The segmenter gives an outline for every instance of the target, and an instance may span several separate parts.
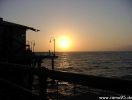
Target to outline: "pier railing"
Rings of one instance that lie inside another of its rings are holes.
[[[94,76],[89,75],[85,75],[74,73],[65,72],[61,71],[50,70],[42,67],[36,68],[30,67],[32,66],[27,66],[15,64],[5,63],[0,63],[0,77],[8,80],[13,82],[15,82],[14,80],[19,80],[20,78],[24,78],[29,77],[27,81],[31,80],[30,79],[29,80],[30,76],[34,75],[38,75],[40,84],[40,90],[39,95],[41,99],[46,99],[47,97],[47,78],[50,78],[54,80],[58,80],[65,81],[73,83],[78,84],[85,86],[90,87],[97,89],[101,89],[103,90],[110,91],[125,95],[132,95],[132,81],[128,80],[117,79],[113,78],[109,78]],[[15,76],[15,79],[13,79],[14,78]],[[27,82],[29,83],[31,82]]]
[[[86,86],[99,89],[111,91],[121,94],[123,94],[132,95],[132,81],[128,80],[117,79],[113,78],[99,77],[98,76],[86,75],[74,73],[64,72],[58,71],[48,70],[47,68],[46,72],[48,77],[49,77],[53,79],[65,81],[73,83],[78,84],[85,86]]]

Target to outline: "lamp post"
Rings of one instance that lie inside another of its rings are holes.
[[[51,58],[52,62],[51,60],[52,66],[52,70],[54,70],[54,63],[55,51],[55,38],[53,37],[50,38],[50,43],[51,43],[53,39],[54,45],[54,52],[52,57]]]
[[[53,39],[54,45],[53,56],[55,56],[55,38],[53,37],[50,38],[50,43],[51,43]]]
[[[31,42],[31,48],[34,54],[35,41],[33,39]]]

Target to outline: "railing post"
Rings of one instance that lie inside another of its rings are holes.
[[[38,68],[41,67],[42,59],[38,58],[37,59],[37,66]]]
[[[57,100],[59,100],[59,84],[58,79],[56,83],[57,85]]]
[[[52,56],[51,60],[52,58],[52,63],[51,61],[52,65],[52,70],[54,70],[54,56]]]
[[[44,73],[41,69],[40,67],[40,72],[39,76],[40,88],[39,86],[40,90],[39,93],[41,100],[48,100],[47,97],[47,75],[45,74],[44,76],[43,72]],[[46,73],[46,72],[45,71],[45,73]]]
[[[76,94],[76,84],[73,84],[73,90],[75,96]]]

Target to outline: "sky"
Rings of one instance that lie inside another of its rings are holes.
[[[53,51],[53,41],[55,38],[55,45],[56,51],[132,51],[132,0],[0,0],[0,15],[3,19],[3,20],[20,24],[32,27],[40,30],[39,32],[35,32],[28,30],[27,33],[27,40],[31,41],[35,41],[35,51],[49,51],[49,50]],[[65,48],[62,47],[60,42],[63,37],[67,39],[68,43],[66,44],[69,45]],[[52,42],[48,42],[50,41],[50,38]]]

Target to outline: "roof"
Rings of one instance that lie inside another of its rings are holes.
[[[29,29],[36,32],[40,31],[40,30],[32,28],[33,27],[30,27],[23,25],[18,24],[6,21],[3,20],[3,18],[0,18],[0,26],[4,26],[8,27],[6,26],[13,27],[17,27],[25,29]]]

